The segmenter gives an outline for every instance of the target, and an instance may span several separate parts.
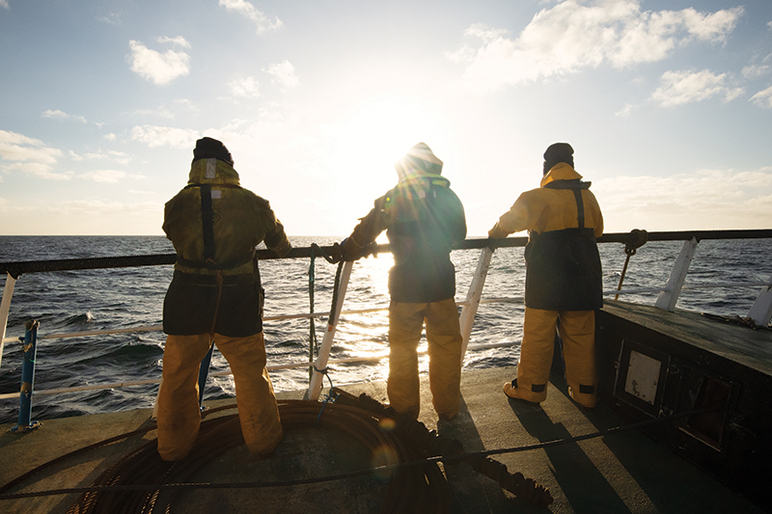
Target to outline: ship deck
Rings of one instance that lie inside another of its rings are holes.
[[[455,497],[453,512],[483,513],[516,512],[589,513],[690,513],[763,512],[757,507],[638,431],[621,431],[599,437],[555,446],[492,456],[512,472],[518,471],[547,487],[555,501],[548,509],[540,509],[502,490],[497,484],[463,464],[442,467]],[[468,452],[528,446],[543,442],[581,436],[624,424],[602,405],[590,410],[580,408],[568,398],[564,386],[550,384],[547,400],[538,406],[513,400],[502,394],[502,384],[515,376],[515,367],[465,371],[462,378],[462,411],[453,421],[439,423],[431,406],[427,380],[422,376],[422,408],[420,419],[428,428],[461,441]],[[184,491],[175,505],[180,512],[377,512],[385,487],[379,477],[365,477],[298,486],[284,486],[256,489],[216,489]],[[0,426],[0,484],[5,484],[31,469],[74,450],[122,434],[153,425],[150,409],[43,421],[42,427],[25,434],[10,433],[11,425]],[[224,483],[280,480],[292,476],[321,477],[339,472],[344,455],[358,452],[348,441],[337,441],[334,434],[304,430],[286,432],[285,438],[271,458],[251,463],[243,458],[243,446],[219,456],[193,477],[191,481]],[[101,473],[122,457],[156,437],[152,430],[67,459],[8,491],[6,494],[90,486]],[[77,498],[76,493],[0,501],[0,511],[8,514],[38,512],[65,513]],[[374,382],[340,387],[356,395],[363,393],[386,403],[385,382]],[[279,393],[283,399],[301,399],[303,392]],[[211,407],[233,403],[233,399],[206,403]],[[366,455],[358,465],[367,466]]]

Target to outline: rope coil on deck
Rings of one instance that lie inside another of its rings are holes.
[[[68,509],[68,514],[103,513],[137,513],[168,512],[184,488],[180,487],[168,488],[162,487],[170,482],[187,482],[206,463],[230,449],[243,443],[237,414],[206,421],[201,426],[201,432],[192,451],[186,458],[172,463],[161,461],[157,453],[157,441],[152,441],[127,456],[107,470],[94,482],[94,486],[109,486],[113,489],[86,492]],[[381,464],[390,465],[414,460],[418,457],[405,446],[395,432],[381,429],[372,415],[358,408],[330,403],[326,404],[322,415],[319,402],[294,400],[278,402],[284,430],[315,426],[318,420],[322,427],[353,437],[373,452],[385,459]],[[393,469],[388,472],[390,476],[386,497],[382,501],[381,512],[387,513],[418,512],[448,512],[444,478],[436,464],[423,462],[421,466],[414,466]],[[313,483],[319,480],[300,480],[258,485],[264,487]],[[245,484],[194,484],[195,489],[217,487],[245,487]],[[147,485],[158,487],[140,491],[119,489],[124,485]],[[372,474],[372,469],[362,470],[361,474]]]
[[[638,429],[717,409],[711,408],[680,412],[627,425],[622,425],[592,433],[518,447],[463,453],[463,446],[456,440],[446,440],[436,446],[444,449],[435,456],[394,453],[410,460],[402,460],[371,468],[321,477],[274,482],[207,483],[193,482],[180,482],[225,450],[243,443],[236,415],[208,420],[202,423],[200,437],[190,456],[176,463],[164,463],[157,454],[156,441],[152,441],[123,458],[97,479],[92,486],[10,494],[6,491],[22,485],[37,474],[72,457],[114,442],[154,430],[156,426],[152,425],[96,443],[59,457],[40,466],[0,487],[0,501],[45,496],[82,493],[78,501],[70,508],[69,513],[128,512],[153,512],[160,494],[176,497],[181,491],[197,489],[232,489],[281,487],[326,482],[388,472],[400,477],[398,483],[390,485],[390,495],[393,488],[405,487],[398,470],[420,467],[419,482],[444,489],[444,478],[435,464],[439,461],[451,465],[455,462],[482,463],[478,471],[498,481],[508,491],[519,487],[530,488],[541,487],[532,480],[514,472],[508,480],[506,467],[485,457],[547,448]],[[364,442],[388,438],[390,434],[371,434],[375,426],[372,422],[380,417],[373,412],[385,412],[387,408],[364,394],[357,398],[336,388],[339,393],[358,404],[357,408],[339,404],[324,415],[324,423],[346,432],[353,430],[356,438]],[[315,424],[319,411],[319,402],[294,400],[279,402],[283,425],[289,429]],[[119,502],[101,500],[106,496],[114,496],[119,494],[134,498],[124,505],[118,510],[101,510],[115,507]],[[392,507],[405,508],[392,499],[387,499],[381,512],[408,512],[412,510],[385,510]],[[406,431],[425,439],[425,427],[414,426]],[[234,404],[207,410],[204,416],[235,408]],[[432,501],[446,509],[446,499],[434,497]],[[355,418],[338,418],[341,412],[356,413]],[[446,512],[414,503],[428,512]],[[549,493],[546,489],[541,501],[552,501]],[[356,431],[362,427],[367,429],[362,432]]]

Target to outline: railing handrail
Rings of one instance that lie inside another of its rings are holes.
[[[49,260],[17,261],[0,263],[0,274],[9,274],[15,278],[25,273],[133,267],[175,264],[176,253],[160,254]],[[687,241],[693,238],[698,241],[716,239],[743,239],[772,238],[772,229],[750,229],[746,230],[674,231],[648,232],[648,241]],[[524,247],[528,241],[528,237],[512,237],[500,239],[480,238],[471,237],[465,240],[453,248],[457,250],[515,247]],[[257,249],[258,260],[284,259],[309,257],[313,254],[321,257],[321,252],[313,247],[293,248],[287,256],[280,257],[270,249]],[[596,240],[600,243],[626,243],[630,237],[630,233],[607,233]],[[391,251],[388,244],[373,246],[373,253],[387,253]],[[328,254],[334,252],[336,248],[334,245],[318,247]]]

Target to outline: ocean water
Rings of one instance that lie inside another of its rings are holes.
[[[163,299],[173,271],[171,265],[133,268],[23,274],[16,283],[6,337],[23,336],[25,320],[34,319],[40,321],[39,335],[107,329],[161,325]],[[37,350],[35,386],[39,390],[161,378],[164,333],[154,332],[41,340]],[[0,241],[0,262],[173,253],[171,243],[162,236],[110,237],[76,236],[1,236]],[[767,281],[772,275],[772,240],[701,241],[687,279],[687,285]],[[481,304],[469,344],[514,343],[507,347],[468,351],[464,368],[481,368],[516,364],[522,332],[523,304],[516,303]],[[71,415],[153,407],[158,385],[148,385],[51,395],[33,395],[33,419],[40,420]],[[261,275],[266,292],[265,316],[310,312],[309,259],[261,261]],[[330,359],[358,357],[388,351],[388,322],[386,310],[368,314],[344,314],[338,327]],[[355,262],[343,310],[388,307],[387,275],[393,261],[388,253]],[[283,365],[309,361],[310,321],[306,319],[266,321],[264,325],[269,365]],[[623,288],[664,286],[683,242],[649,242],[630,261]],[[688,289],[682,293],[677,307],[729,316],[745,316],[761,288]],[[483,295],[490,298],[522,297],[525,273],[522,248],[506,248],[495,251]],[[387,360],[331,365],[330,379],[334,385],[386,379]],[[19,391],[22,357],[21,343],[6,342],[0,370],[0,394]],[[329,311],[336,268],[319,257],[314,264],[314,312]],[[616,289],[625,258],[621,243],[600,244],[606,292]],[[477,265],[479,250],[464,250],[451,254],[457,270],[457,301],[463,301]],[[277,370],[270,373],[276,390],[305,389],[308,378],[308,368]],[[210,377],[205,392],[207,399],[232,397],[235,393],[231,376]],[[18,416],[18,399],[0,399],[0,423],[15,422]],[[291,237],[294,246],[325,245],[338,241],[339,237]],[[654,304],[656,293],[624,296],[624,300]],[[211,372],[227,371],[227,361],[215,351]],[[320,345],[326,328],[326,318],[315,318],[316,337]],[[428,360],[421,359],[421,371],[426,372]]]

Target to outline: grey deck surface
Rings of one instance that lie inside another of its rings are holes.
[[[639,433],[630,431],[549,448],[493,456],[499,461],[548,487],[555,501],[549,509],[540,510],[506,493],[490,480],[461,465],[445,469],[458,501],[454,512],[653,513],[753,513],[762,511]],[[515,375],[515,367],[464,372],[462,380],[463,410],[453,421],[439,423],[431,407],[426,377],[422,377],[422,421],[430,428],[460,440],[467,451],[511,448],[591,433],[620,424],[604,407],[581,411],[560,388],[550,385],[547,401],[538,406],[510,400],[502,392],[501,386]],[[384,488],[371,479],[356,479],[347,483],[330,482],[324,485],[232,490],[199,491],[182,496],[179,512],[376,512]],[[12,425],[0,425],[0,484],[4,484],[36,466],[81,447],[152,423],[149,410],[133,411],[44,421],[41,428],[24,435],[8,433]],[[270,480],[271,470],[291,465],[320,477],[337,472],[332,462],[343,453],[359,451],[327,434],[289,433],[271,459],[244,465],[241,450],[223,454],[195,479],[200,481],[243,482]],[[152,431],[67,460],[11,492],[23,492],[90,485],[97,476],[120,457],[156,436]],[[0,513],[65,512],[77,495],[66,495],[0,501]],[[363,392],[385,403],[385,384],[380,382],[340,387],[355,394]],[[301,399],[302,392],[280,394],[282,398]]]

